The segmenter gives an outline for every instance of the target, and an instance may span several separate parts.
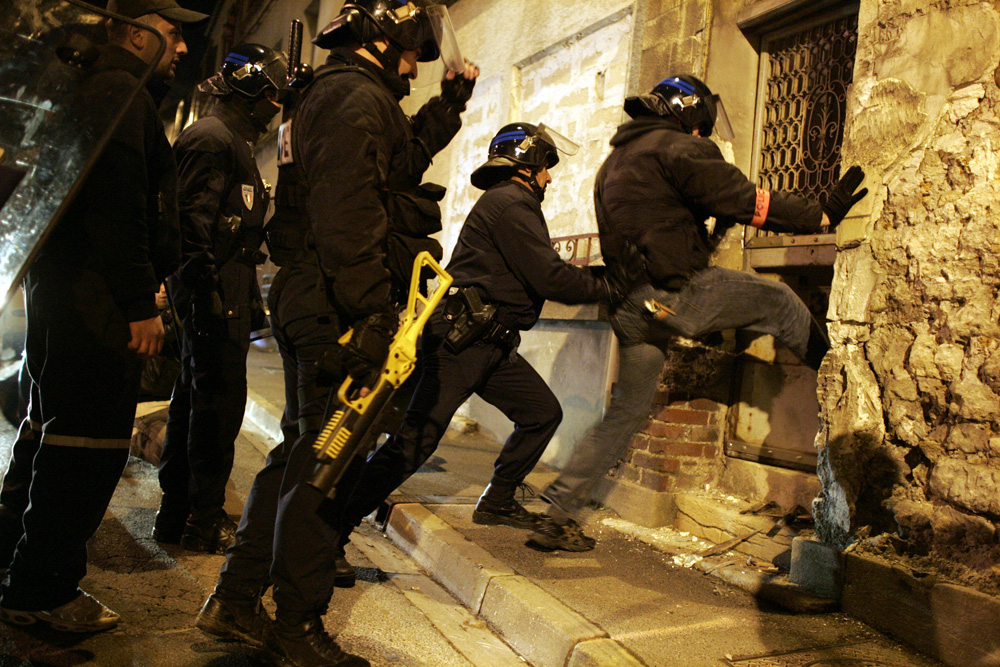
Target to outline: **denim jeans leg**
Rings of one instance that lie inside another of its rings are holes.
[[[786,284],[749,273],[716,267],[711,267],[698,272],[676,295],[676,315],[667,316],[662,322],[686,337],[696,338],[727,329],[743,329],[773,336],[801,359],[805,357],[812,317],[804,303]]]
[[[641,343],[622,347],[620,351],[619,375],[609,407],[602,421],[590,430],[574,451],[571,458],[556,480],[549,485],[542,494],[554,507],[549,510],[551,514],[560,513],[573,517],[586,503],[594,486],[629,446],[632,437],[646,422],[665,358],[664,350],[653,344]]]

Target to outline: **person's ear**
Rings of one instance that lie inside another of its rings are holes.
[[[150,34],[148,30],[129,24],[127,28],[127,32],[129,41],[137,51],[142,51],[145,47],[150,37]]]

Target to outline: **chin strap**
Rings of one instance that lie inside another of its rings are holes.
[[[402,52],[390,41],[385,51],[381,51],[373,42],[363,45],[367,52],[373,56],[387,73],[398,73]],[[410,94],[410,81],[400,76],[386,76],[385,79],[388,86],[398,101]]]
[[[539,185],[537,178],[537,170],[528,169],[529,173],[526,177],[522,172],[517,172],[521,179],[527,186],[540,203],[544,200],[546,188]]]

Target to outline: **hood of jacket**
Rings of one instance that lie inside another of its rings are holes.
[[[650,132],[658,130],[671,130],[684,133],[683,129],[677,121],[658,117],[641,117],[622,124],[618,128],[610,143],[612,147],[617,147],[628,143]]]

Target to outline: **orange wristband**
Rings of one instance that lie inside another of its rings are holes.
[[[768,213],[771,194],[770,191],[759,188],[756,189],[756,198],[754,214],[750,224],[757,228],[761,228],[765,222]]]

